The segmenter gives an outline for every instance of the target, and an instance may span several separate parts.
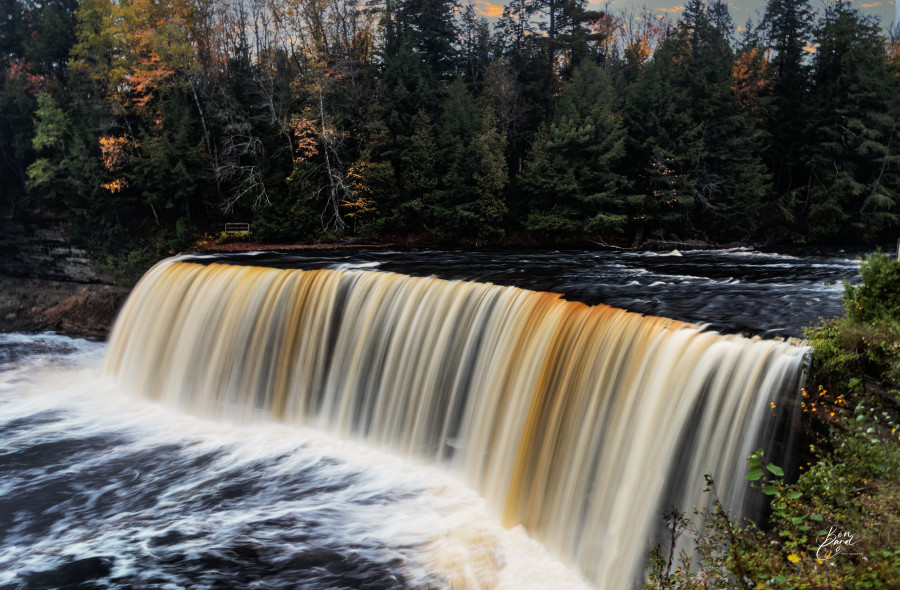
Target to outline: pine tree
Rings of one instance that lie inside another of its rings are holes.
[[[408,44],[412,51],[424,63],[428,75],[447,82],[457,75],[459,61],[457,48],[458,46],[459,32],[455,17],[460,9],[459,0],[396,0],[396,17],[401,39]]]
[[[628,176],[633,181],[631,193],[628,198],[629,211],[634,227],[633,243],[637,245],[649,234],[659,238],[682,234],[687,223],[689,213],[694,204],[691,172],[696,166],[698,155],[702,154],[703,125],[693,118],[690,87],[686,79],[686,50],[683,39],[671,36],[658,49],[650,62],[641,69],[635,82],[627,87],[623,109],[628,136],[626,143],[626,168]]]
[[[443,106],[437,139],[438,151],[436,170],[439,180],[437,189],[431,194],[427,211],[427,226],[440,236],[471,237],[477,234],[480,221],[478,201],[479,195],[474,180],[479,167],[479,152],[474,147],[474,141],[481,125],[474,102],[462,80],[458,79],[450,86],[447,98]]]
[[[704,237],[717,242],[750,238],[756,231],[762,202],[771,184],[761,156],[764,136],[758,129],[758,117],[751,108],[743,107],[738,94],[735,54],[732,48],[733,26],[725,4],[718,1],[691,0],[686,6],[681,20],[627,92],[625,106],[630,135],[628,146],[636,190],[630,200],[633,206],[632,215],[638,223],[637,238],[648,230],[658,236]]]
[[[519,170],[538,127],[547,121],[550,103],[549,97],[551,76],[540,42],[542,35],[537,24],[531,17],[534,12],[528,0],[516,0],[504,6],[503,15],[495,25],[492,44],[495,61],[486,73],[486,86],[484,92],[504,103],[496,103],[495,107],[507,134],[510,153],[509,158],[514,170]]]
[[[715,241],[745,240],[754,236],[763,200],[771,184],[765,166],[760,157],[763,136],[757,130],[752,112],[741,109],[735,90],[735,57],[732,49],[733,25],[725,4],[718,0],[706,3],[699,0],[691,0],[686,7],[678,29],[686,44],[686,78],[681,82],[689,87],[691,116],[701,128],[697,155],[689,175],[694,204],[694,224]]]
[[[461,47],[460,52],[462,59],[462,74],[469,87],[475,90],[480,89],[486,69],[491,61],[490,46],[490,31],[487,19],[478,17],[474,5],[469,3],[464,8],[460,30]]]
[[[536,135],[525,159],[523,171],[518,175],[517,182],[518,191],[528,210],[527,217],[523,223],[524,228],[531,233],[545,239],[560,236],[570,237],[580,234],[579,212],[572,207],[577,202],[578,186],[572,169],[566,166],[550,148],[548,130],[542,126]]]
[[[809,193],[809,235],[815,239],[840,237],[873,240],[892,237],[900,222],[900,178],[898,172],[900,153],[897,132],[897,114],[891,103],[898,90],[898,83],[889,70],[884,39],[879,22],[863,17],[847,1],[830,4],[816,33],[818,48],[813,64],[813,90],[812,101],[814,149],[808,157],[814,180]]]
[[[193,106],[182,88],[166,96],[160,107],[154,127],[143,129],[140,141],[140,153],[131,159],[130,183],[139,194],[139,199],[149,205],[156,216],[155,221],[169,228],[174,227],[177,220],[183,218],[189,225],[195,217],[193,211],[199,212],[204,209],[204,200],[212,183],[211,172],[206,160],[205,143],[198,120],[193,116]]]
[[[775,188],[782,193],[788,193],[808,184],[808,172],[803,164],[807,130],[805,124],[807,117],[806,108],[810,85],[808,57],[812,39],[813,13],[808,0],[769,0],[766,6],[763,23],[767,44],[772,56],[768,69],[772,81],[770,87],[771,93],[767,102],[767,125],[771,140],[768,156],[769,168],[773,171]]]
[[[581,234],[608,235],[623,233],[626,222],[625,205],[621,190],[625,185],[625,179],[616,169],[624,153],[625,130],[614,113],[614,92],[605,71],[592,61],[584,61],[575,69],[572,81],[565,86],[546,136],[539,136],[520,184],[532,198],[532,211],[526,225],[531,231],[546,232],[556,227]]]
[[[478,213],[480,220],[477,237],[483,239],[504,234],[503,223],[508,209],[504,201],[504,191],[509,180],[508,169],[505,154],[507,143],[506,137],[498,128],[499,123],[497,117],[490,108],[483,108],[481,115],[482,123],[480,132],[474,137],[472,147],[475,151],[477,167],[473,177],[478,200]]]
[[[415,130],[411,137],[402,144],[400,177],[401,201],[394,217],[398,219],[397,227],[411,231],[431,230],[426,224],[430,219],[430,206],[434,199],[434,192],[438,187],[439,151],[432,124],[424,111],[419,111],[414,122]]]

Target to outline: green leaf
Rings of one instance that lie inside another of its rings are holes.
[[[762,486],[762,490],[764,494],[769,495],[776,495],[778,492],[777,488],[773,485],[769,484],[766,484]]]
[[[778,477],[783,477],[784,473],[781,467],[776,466],[771,463],[770,463],[765,467],[773,474]]]
[[[806,518],[806,516],[802,516],[798,517],[792,517],[791,520],[793,524],[797,525],[802,523]]]
[[[763,474],[763,470],[759,467],[755,467],[746,475],[746,479],[750,481],[756,481],[761,478]]]
[[[819,522],[823,521],[823,515],[813,514],[809,516],[810,520],[811,520]]]
[[[786,495],[788,499],[794,500],[799,498],[803,495],[802,492],[796,491],[791,491],[786,494]]]

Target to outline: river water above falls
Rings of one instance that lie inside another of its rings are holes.
[[[567,299],[592,305],[601,303],[639,313],[710,325],[711,329],[774,336],[802,336],[803,327],[815,325],[819,318],[841,315],[842,280],[857,277],[858,259],[865,251],[860,249],[828,250],[791,248],[778,251],[760,251],[748,247],[723,250],[673,250],[668,252],[557,250],[482,250],[478,251],[365,249],[357,250],[338,249],[309,252],[259,252],[194,256],[187,259],[290,268],[365,268],[418,276],[437,276],[443,279],[481,281],[533,290],[561,293]]]
[[[574,305],[530,292],[384,275],[366,270],[482,281],[562,294],[568,299],[709,324],[724,331],[797,336],[805,325],[840,312],[840,281],[856,276],[855,253],[761,253],[745,250],[676,253],[512,252],[415,252],[378,250],[183,258],[187,260],[332,271],[325,274],[282,274],[258,269],[243,272],[172,265],[143,284],[111,346],[49,335],[0,335],[0,588],[535,588],[625,588],[641,565],[662,496],[696,503],[705,469],[739,482],[745,451],[773,429],[765,409],[794,385],[802,351],[790,345],[720,337],[685,325]],[[672,455],[686,452],[695,459],[678,463],[685,482],[668,473]],[[320,327],[316,318],[353,318]],[[418,408],[415,420],[395,408]],[[283,327],[297,324],[302,341]]]

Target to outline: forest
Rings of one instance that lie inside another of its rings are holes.
[[[724,1],[689,0],[677,21],[645,10],[592,10],[584,0],[511,0],[499,18],[486,19],[474,5],[450,0],[0,0],[0,206],[5,217],[39,214],[59,219],[94,252],[148,257],[191,247],[202,236],[215,236],[227,221],[250,222],[254,240],[281,243],[356,238],[479,245],[591,242],[629,247],[660,239],[708,243],[855,243],[894,240],[900,227],[900,137],[900,47],[897,35],[843,0],[815,9],[808,0],[769,0],[757,21],[735,26]]]

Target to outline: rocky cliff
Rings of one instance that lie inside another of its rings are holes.
[[[69,335],[96,338],[105,337],[129,291],[127,287],[119,286],[91,260],[85,251],[74,246],[59,220],[37,219],[0,219],[0,332],[25,331],[53,331]]]

